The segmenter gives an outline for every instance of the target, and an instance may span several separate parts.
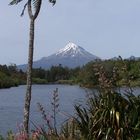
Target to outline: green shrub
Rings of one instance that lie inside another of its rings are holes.
[[[126,94],[122,94],[120,89],[119,91],[116,81],[117,76],[115,70],[111,78],[108,78],[107,76],[102,67],[102,68],[100,68],[97,74],[99,79],[99,86],[98,93],[92,95],[88,98],[88,102],[86,107],[84,107],[80,105],[75,105],[75,108],[77,117],[75,118],[77,126],[85,140],[113,140],[111,139],[118,140],[133,140],[140,139],[140,96],[137,96],[133,95],[133,91],[129,86],[129,79],[127,85],[128,91],[127,89]]]

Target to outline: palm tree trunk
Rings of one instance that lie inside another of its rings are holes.
[[[24,114],[24,120],[23,120],[25,132],[28,134],[29,130],[29,121],[30,109],[31,95],[32,91],[31,93],[32,89],[32,72],[33,58],[34,42],[34,28],[35,22],[34,24],[35,20],[34,19],[30,19],[30,29],[29,38],[30,36],[29,43],[29,50],[28,61],[27,76],[27,86],[25,99]]]

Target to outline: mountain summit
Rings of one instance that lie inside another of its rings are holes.
[[[84,57],[88,57],[86,58],[90,57],[96,59],[97,59],[97,57],[92,55],[92,54],[88,52],[83,48],[79,46],[78,46],[75,44],[71,42],[67,44],[64,48],[59,50],[56,54],[56,56],[67,57],[78,57],[76,56],[80,57],[78,56]]]
[[[80,48],[75,44],[70,42],[70,43],[67,44],[64,48],[59,50],[56,54],[58,56],[67,56],[68,54],[73,56],[73,55],[78,53],[80,50]]]
[[[65,47],[61,49],[57,52],[47,57],[44,57],[39,60],[34,62],[33,65],[34,68],[38,68],[41,67],[47,69],[45,68],[50,68],[52,66],[58,66],[60,63],[62,66],[66,66],[70,68],[74,68],[80,66],[82,66],[87,63],[91,61],[95,61],[100,58],[94,55],[93,55],[85,50],[85,49],[71,42],[69,42]],[[25,68],[25,65],[21,65],[20,68],[23,69],[22,67],[24,66]]]

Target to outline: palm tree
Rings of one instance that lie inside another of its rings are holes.
[[[30,19],[30,25],[29,42],[28,62],[27,73],[27,86],[25,99],[24,114],[24,118],[23,122],[25,131],[28,135],[29,131],[29,124],[30,108],[31,97],[32,89],[32,70],[33,58],[34,42],[34,38],[35,22],[36,18],[37,18],[41,8],[42,0],[26,0],[26,2],[24,6],[23,10],[21,14],[21,16],[23,15],[26,8],[27,6],[28,10],[28,14]],[[10,5],[15,5],[19,3],[24,0],[12,0],[10,3]],[[48,1],[54,5],[56,2],[56,0],[50,0]]]

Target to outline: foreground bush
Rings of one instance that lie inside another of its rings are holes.
[[[119,87],[116,82],[118,77],[116,69],[115,68],[111,78],[106,77],[109,76],[104,72],[103,67],[100,67],[97,74],[99,83],[99,88],[97,93],[93,94],[88,98],[88,102],[86,107],[84,107],[80,105],[76,105],[75,108],[77,117],[75,120],[81,135],[85,140],[136,140],[140,139],[140,95],[138,96],[133,95],[133,91],[129,86],[129,79],[127,82],[127,90],[123,91],[119,89]]]
[[[124,96],[118,93],[110,93],[112,92],[104,94],[99,93],[99,95],[94,95],[94,97],[90,97],[89,100],[87,107],[75,106],[76,111],[77,115],[76,124],[77,124],[81,134],[86,140],[93,140],[91,139],[100,140],[104,139],[109,140],[135,140],[139,138],[140,140],[140,96],[137,97],[132,94],[127,94]]]

